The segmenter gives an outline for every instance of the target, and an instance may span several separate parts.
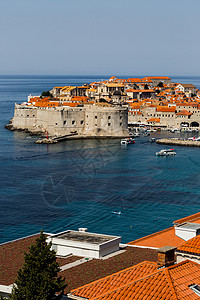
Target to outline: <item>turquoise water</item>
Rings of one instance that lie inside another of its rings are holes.
[[[163,147],[160,145],[149,143],[149,137],[141,137],[137,139],[135,144],[127,147],[122,147],[119,140],[104,140],[70,141],[52,145],[38,145],[33,143],[36,138],[24,133],[7,131],[4,126],[13,115],[14,103],[26,100],[29,94],[38,94],[57,85],[74,85],[106,78],[102,77],[38,76],[31,77],[23,76],[0,76],[0,112],[1,116],[0,139],[1,143],[0,156],[0,243],[38,232],[41,228],[48,232],[57,232],[80,227],[86,227],[92,232],[120,235],[124,243],[170,226],[174,220],[199,211],[200,193],[199,185],[200,181],[200,149],[192,148],[176,147],[177,157],[156,157],[154,153]],[[175,82],[192,83],[200,88],[200,77],[186,77],[182,78],[174,78]],[[164,136],[174,137],[177,135],[167,132],[165,133],[151,133],[156,138]],[[123,211],[122,215],[114,215],[111,211]]]

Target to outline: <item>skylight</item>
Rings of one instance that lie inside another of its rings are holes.
[[[192,285],[190,285],[189,288],[193,291],[199,296],[200,296],[200,285],[194,284]]]

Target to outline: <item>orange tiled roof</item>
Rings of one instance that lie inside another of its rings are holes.
[[[132,108],[139,109],[141,105],[139,104],[141,103],[129,103],[129,106]]]
[[[130,82],[141,82],[141,79],[137,78],[128,78],[127,81]]]
[[[159,123],[160,122],[160,118],[152,118],[146,121],[149,122],[155,122]]]
[[[156,91],[152,89],[128,89],[130,90],[126,90],[128,91],[136,93],[137,92],[138,93],[139,92],[146,93],[151,92],[151,93]]]
[[[162,112],[175,112],[176,108],[175,106],[170,107],[166,106],[158,106],[157,109],[157,111]]]
[[[183,110],[176,114],[177,115],[183,115],[188,116],[193,114],[185,110]]]
[[[167,246],[172,246],[176,247],[181,245],[184,241],[184,240],[179,237],[175,235],[175,231],[174,227],[171,227],[158,232],[157,232],[147,236],[128,243],[128,244],[136,246],[143,246],[148,248],[149,247],[159,248],[169,245]]]
[[[102,296],[89,298],[91,300],[114,300],[118,299],[123,300],[131,300],[135,299],[140,300],[199,300],[199,296],[189,287],[192,284],[200,284],[200,265],[188,260],[183,262],[167,268],[161,269],[154,273],[146,276],[135,281],[131,283],[105,293],[103,289],[101,292]]]
[[[169,77],[165,76],[151,76],[148,78],[155,79],[171,79]]]
[[[198,235],[193,238],[185,242],[180,246],[177,249],[178,251],[194,254],[200,255],[200,236]]]
[[[197,213],[192,215],[191,215],[175,221],[172,223],[177,224],[182,224],[186,222],[197,223],[199,224],[200,222],[200,212]]]
[[[138,111],[134,111],[134,114],[137,115],[143,115],[142,112]]]
[[[143,262],[141,263],[136,265],[118,272],[98,280],[81,287],[71,291],[71,293],[75,296],[86,298],[88,299],[100,296],[102,292],[105,293],[111,290],[118,288],[134,281],[135,280],[139,277],[143,277],[156,271],[157,269],[157,264],[153,262]]]
[[[64,106],[75,107],[80,103],[67,102],[63,102],[62,105]]]

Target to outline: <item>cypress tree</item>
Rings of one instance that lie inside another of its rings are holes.
[[[64,294],[64,290],[66,286],[65,279],[57,276],[60,269],[58,264],[56,261],[56,252],[53,250],[51,250],[51,243],[47,245],[46,237],[41,230],[40,236],[36,239],[36,243],[31,245],[29,248],[29,252],[25,253],[25,262],[22,268],[18,271],[18,275],[13,289],[11,299],[16,300],[46,300],[61,299],[62,295]],[[57,296],[54,295],[57,293]]]

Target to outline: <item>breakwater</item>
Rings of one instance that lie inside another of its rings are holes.
[[[200,141],[190,140],[185,140],[177,138],[162,138],[164,139],[160,139],[156,141],[157,144],[172,145],[179,146],[196,147],[200,147]]]

